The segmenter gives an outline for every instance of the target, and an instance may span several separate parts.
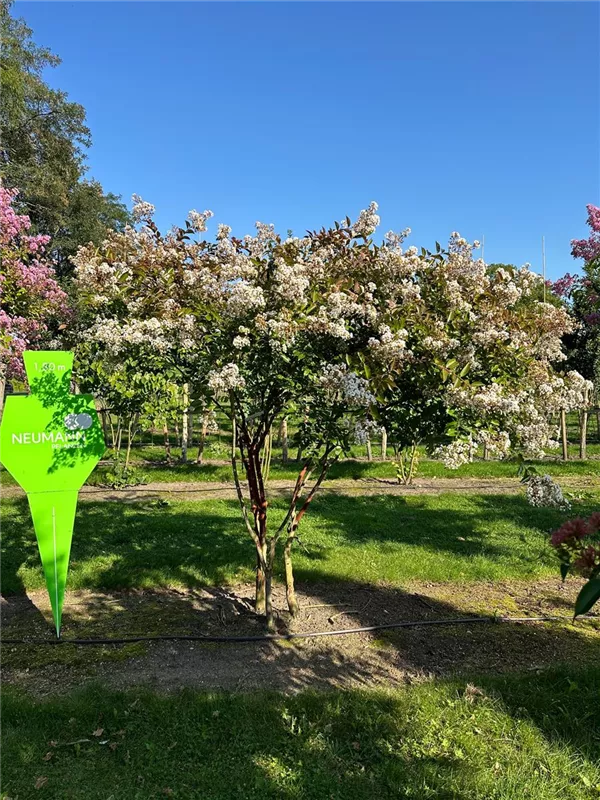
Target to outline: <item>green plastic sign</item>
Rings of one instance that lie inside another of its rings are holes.
[[[33,521],[57,634],[60,638],[61,617],[78,495],[79,490],[104,453],[104,438],[92,395],[70,394],[73,353],[56,351],[26,351],[23,355],[30,391],[29,396],[7,396],[0,429],[0,458],[4,466],[26,492]]]

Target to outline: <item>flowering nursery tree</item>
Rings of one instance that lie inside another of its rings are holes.
[[[573,258],[583,259],[583,275],[572,275],[568,273],[551,285],[553,293],[564,301],[568,306],[575,322],[574,331],[565,338],[570,364],[598,385],[600,381],[600,208],[588,204],[587,208],[588,214],[587,221],[591,231],[589,239],[571,240]]]
[[[26,348],[53,347],[53,339],[70,318],[70,314],[67,296],[57,283],[54,270],[46,258],[45,253],[50,237],[43,235],[30,235],[30,218],[16,213],[12,205],[18,192],[0,187],[0,378],[2,385],[0,405],[4,395],[4,383],[7,378],[25,379],[21,355]]]
[[[442,443],[436,452],[450,469],[470,461],[479,447],[499,458],[517,450],[528,456],[541,457],[546,449],[556,447],[556,427],[549,416],[554,412],[579,406],[590,385],[574,370],[561,377],[554,368],[562,360],[561,337],[573,327],[566,309],[536,299],[540,294],[541,278],[526,267],[501,267],[489,270],[483,260],[473,258],[473,246],[454,232],[446,252],[437,245],[436,253],[411,248],[403,255],[396,241],[395,255],[404,286],[402,297],[394,296],[389,325],[402,326],[405,346],[401,368],[392,375],[383,375],[383,388],[378,386],[379,414],[397,451],[414,451],[417,443],[424,442],[430,447]],[[414,456],[401,466],[401,477],[410,482]]]
[[[82,248],[76,260],[77,285],[88,315],[84,338],[119,358],[133,357],[147,369],[178,369],[182,380],[193,382],[231,418],[234,425],[233,470],[245,524],[255,544],[257,563],[256,609],[272,621],[271,583],[278,542],[285,536],[289,604],[295,610],[290,551],[295,532],[329,466],[356,434],[363,435],[365,410],[373,400],[365,380],[348,368],[347,359],[365,346],[378,330],[376,307],[362,297],[355,301],[348,292],[370,251],[365,239],[374,209],[361,215],[357,225],[284,240],[269,226],[257,224],[257,236],[234,239],[226,226],[219,226],[216,244],[195,240],[195,234],[203,231],[211,214],[191,212],[185,226],[162,236],[152,221],[152,206],[139,201],[133,209],[142,227],[110,234],[102,248]],[[263,465],[264,446],[276,415],[295,406],[303,410],[305,421],[299,430],[305,456],[286,516],[276,530],[270,531]],[[249,502],[245,500],[238,474],[238,450],[248,484]],[[302,492],[314,471],[314,485],[302,501]]]
[[[257,223],[257,235],[236,239],[226,225],[219,226],[215,243],[200,239],[212,212],[190,212],[184,227],[161,234],[152,220],[153,206],[138,199],[133,212],[141,226],[111,233],[101,248],[82,248],[76,259],[77,285],[88,315],[84,338],[119,359],[130,358],[147,370],[175,374],[231,418],[234,435],[231,460],[240,508],[257,556],[256,608],[272,625],[271,583],[278,550],[282,543],[289,607],[293,614],[297,607],[293,584],[292,549],[301,521],[334,460],[356,440],[365,441],[378,416],[395,413],[394,437],[401,444],[403,411],[418,398],[435,405],[429,427],[455,437],[446,456],[455,465],[482,440],[504,452],[514,440],[537,452],[550,439],[550,429],[537,401],[556,389],[550,362],[560,356],[560,335],[569,325],[565,311],[539,302],[520,314],[519,303],[537,279],[528,269],[486,276],[484,263],[472,259],[472,248],[455,233],[447,253],[401,249],[406,233],[388,233],[381,246],[371,240],[379,221],[374,202],[353,222],[349,219],[301,238],[279,236],[271,226]],[[286,513],[278,525],[273,525],[269,514],[265,472],[271,428],[277,416],[297,412],[301,419],[298,437],[304,456]],[[237,466],[240,459],[247,484],[247,499]]]

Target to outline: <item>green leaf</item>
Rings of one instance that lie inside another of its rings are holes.
[[[587,613],[600,598],[600,578],[593,578],[586,583],[581,590],[577,598],[575,605],[574,617]]]
[[[563,582],[565,581],[568,574],[570,568],[570,564],[568,563],[563,562],[560,566],[560,570],[561,576]]]

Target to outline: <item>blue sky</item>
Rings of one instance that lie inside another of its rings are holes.
[[[34,38],[61,56],[64,64],[47,74],[48,81],[85,106],[93,136],[89,173],[128,200],[134,191],[157,206],[157,221],[162,228],[183,220],[188,209],[213,209],[216,221],[230,223],[238,236],[253,231],[254,221],[273,222],[283,234],[289,227],[297,234],[356,213],[373,199],[379,203],[383,231],[412,227],[409,243],[429,247],[455,230],[470,239],[485,237],[485,260],[541,265],[541,236],[545,234],[548,275],[554,278],[577,267],[570,255],[570,238],[586,236],[585,203],[600,204],[600,7],[597,3],[553,2],[380,3],[18,2],[13,9],[34,29]]]

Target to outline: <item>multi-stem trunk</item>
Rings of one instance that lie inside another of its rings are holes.
[[[328,447],[320,461],[320,471],[317,479],[310,490],[300,509],[296,510],[304,488],[310,477],[313,464],[311,460],[306,462],[299,474],[286,516],[278,532],[286,528],[287,536],[284,548],[284,562],[286,589],[286,599],[291,617],[296,616],[299,610],[299,605],[296,597],[293,571],[292,550],[294,542],[298,537],[298,528],[303,517],[326,476],[331,465],[335,459],[328,460],[332,449]]]
[[[234,416],[233,427],[231,461],[238,499],[246,527],[255,544],[256,554],[256,570],[255,609],[258,614],[265,615],[268,628],[273,630],[272,579],[276,541],[269,541],[267,530],[267,514],[268,504],[266,496],[262,467],[261,448],[262,440],[255,441],[251,436],[245,423],[238,428]],[[250,517],[243,494],[237,467],[237,454],[238,446],[246,476],[252,517]]]

